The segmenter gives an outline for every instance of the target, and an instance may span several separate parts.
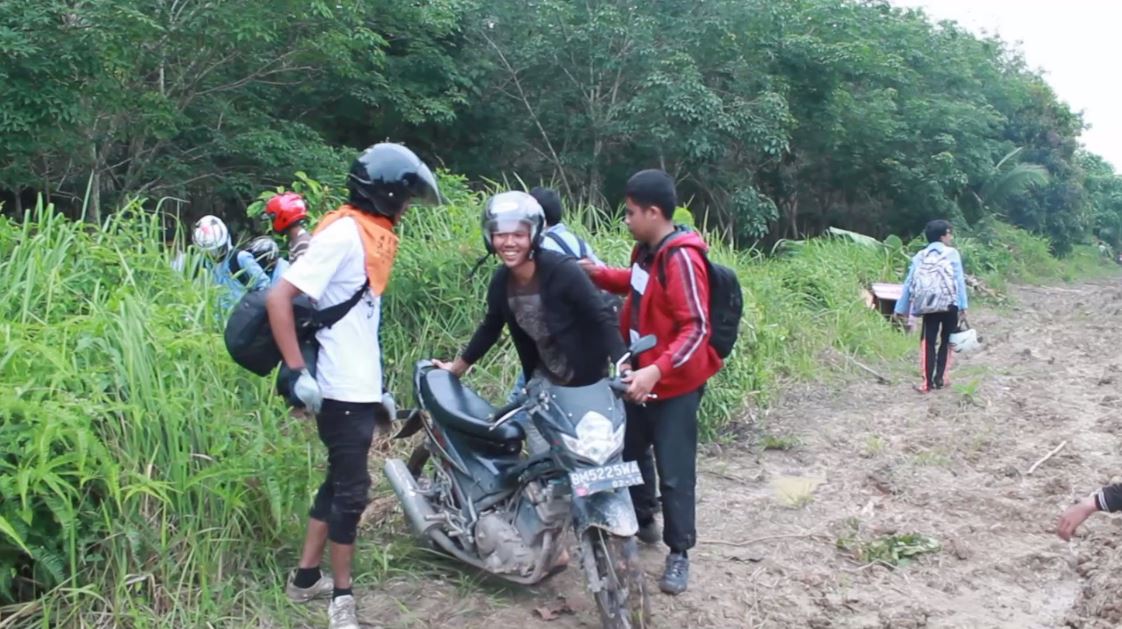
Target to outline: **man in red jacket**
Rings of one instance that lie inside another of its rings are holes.
[[[669,174],[659,170],[644,170],[630,177],[626,187],[626,224],[637,242],[632,254],[630,268],[608,268],[582,263],[598,288],[627,296],[621,312],[621,331],[631,341],[651,333],[659,340],[654,349],[639,356],[626,380],[629,384],[624,459],[640,461],[645,484],[630,489],[640,527],[640,539],[648,543],[657,543],[655,479],[648,452],[653,444],[665,531],[662,538],[670,550],[659,586],[664,593],[679,594],[687,589],[689,569],[687,550],[696,544],[695,497],[698,426],[697,414],[705,382],[722,367],[721,360],[708,341],[711,333],[708,308],[709,288],[705,256],[708,246],[697,233],[675,226],[672,219],[677,203],[676,186]]]

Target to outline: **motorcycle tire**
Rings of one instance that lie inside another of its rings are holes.
[[[594,594],[600,615],[603,629],[647,629],[650,625],[650,605],[642,569],[639,563],[637,542],[634,537],[618,537],[597,528],[590,528],[584,532],[585,541],[584,548],[591,547],[595,565],[602,588]]]

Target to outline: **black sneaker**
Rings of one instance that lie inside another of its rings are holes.
[[[663,575],[659,581],[660,590],[664,593],[672,595],[677,595],[686,591],[689,577],[689,558],[683,553],[670,553],[667,557],[665,570]]]
[[[940,376],[934,379],[934,389],[944,389],[944,378]]]
[[[645,524],[640,524],[636,537],[645,544],[650,545],[656,545],[661,541],[662,535],[660,528],[657,522],[653,519]]]

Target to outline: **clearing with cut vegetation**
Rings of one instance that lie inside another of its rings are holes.
[[[1115,600],[1122,578],[1116,548],[1122,536],[1118,521],[1101,515],[1087,522],[1076,541],[1066,545],[1053,530],[1062,508],[1107,481],[1118,465],[1122,372],[1122,330],[1114,323],[1122,313],[1122,285],[1113,279],[1064,286],[1011,288],[1010,306],[975,308],[970,318],[985,340],[984,350],[956,358],[947,389],[923,396],[911,390],[917,368],[902,361],[873,365],[892,382],[884,385],[835,356],[823,355],[848,373],[839,382],[791,386],[769,411],[743,420],[746,436],[732,445],[709,445],[699,465],[699,545],[692,552],[691,590],[676,598],[653,594],[654,627],[1059,627],[1109,627],[1122,622],[1122,609]],[[598,626],[594,607],[573,567],[537,588],[522,589],[470,574],[395,541],[405,526],[389,500],[374,503],[368,543],[416,555],[419,575],[387,570],[378,584],[364,588],[359,608],[366,627],[516,627],[557,629]],[[645,548],[642,554],[653,591],[665,549]]]

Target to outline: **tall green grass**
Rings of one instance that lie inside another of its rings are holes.
[[[286,530],[307,503],[312,460],[305,427],[287,422],[263,380],[248,378],[225,356],[208,284],[172,272],[157,222],[126,207],[100,229],[89,229],[41,206],[21,220],[0,219],[0,499],[0,600],[3,614],[25,613],[23,623],[44,626],[201,626],[227,616],[245,617],[243,603],[227,593],[241,575],[270,561]]]
[[[324,457],[311,424],[290,419],[266,380],[243,372],[228,359],[221,340],[221,316],[208,278],[173,272],[157,218],[136,204],[118,210],[102,227],[73,223],[41,205],[21,218],[0,218],[0,609],[0,625],[149,627],[242,626],[263,615],[281,624],[292,613],[278,610],[278,584],[293,556],[310,496],[320,478]],[[711,257],[738,270],[746,300],[741,338],[725,368],[710,384],[701,415],[703,434],[714,439],[735,430],[746,406],[768,404],[785,380],[818,377],[827,368],[826,352],[891,359],[914,350],[913,343],[864,306],[858,291],[872,281],[900,281],[911,249],[898,244],[863,246],[841,239],[812,240],[773,258],[733,250],[715,238]],[[401,226],[402,246],[384,306],[382,332],[388,388],[407,404],[412,366],[418,358],[451,357],[464,345],[482,314],[485,288],[494,260],[468,276],[483,249],[478,221],[482,198],[461,179],[445,176],[441,186],[451,202],[439,209],[412,209]],[[1038,239],[996,225],[992,237],[981,233],[963,241],[967,261],[994,277],[1040,277],[1041,268],[1056,276],[1086,267],[1055,262]],[[588,208],[574,210],[568,220],[609,264],[626,265],[632,244],[620,222]],[[506,340],[468,375],[473,385],[495,400],[505,399],[518,365]],[[386,575],[402,550],[365,548],[360,554],[366,569]],[[321,191],[321,209],[332,204],[330,191]]]
[[[1118,269],[1092,245],[1077,245],[1069,255],[1062,259],[1058,259],[1051,255],[1048,240],[988,217],[958,239],[958,246],[962,249],[964,263],[969,271],[979,276],[993,286],[1001,289],[1007,281],[1036,282],[1057,280],[1070,281],[1077,278],[1116,273]]]

